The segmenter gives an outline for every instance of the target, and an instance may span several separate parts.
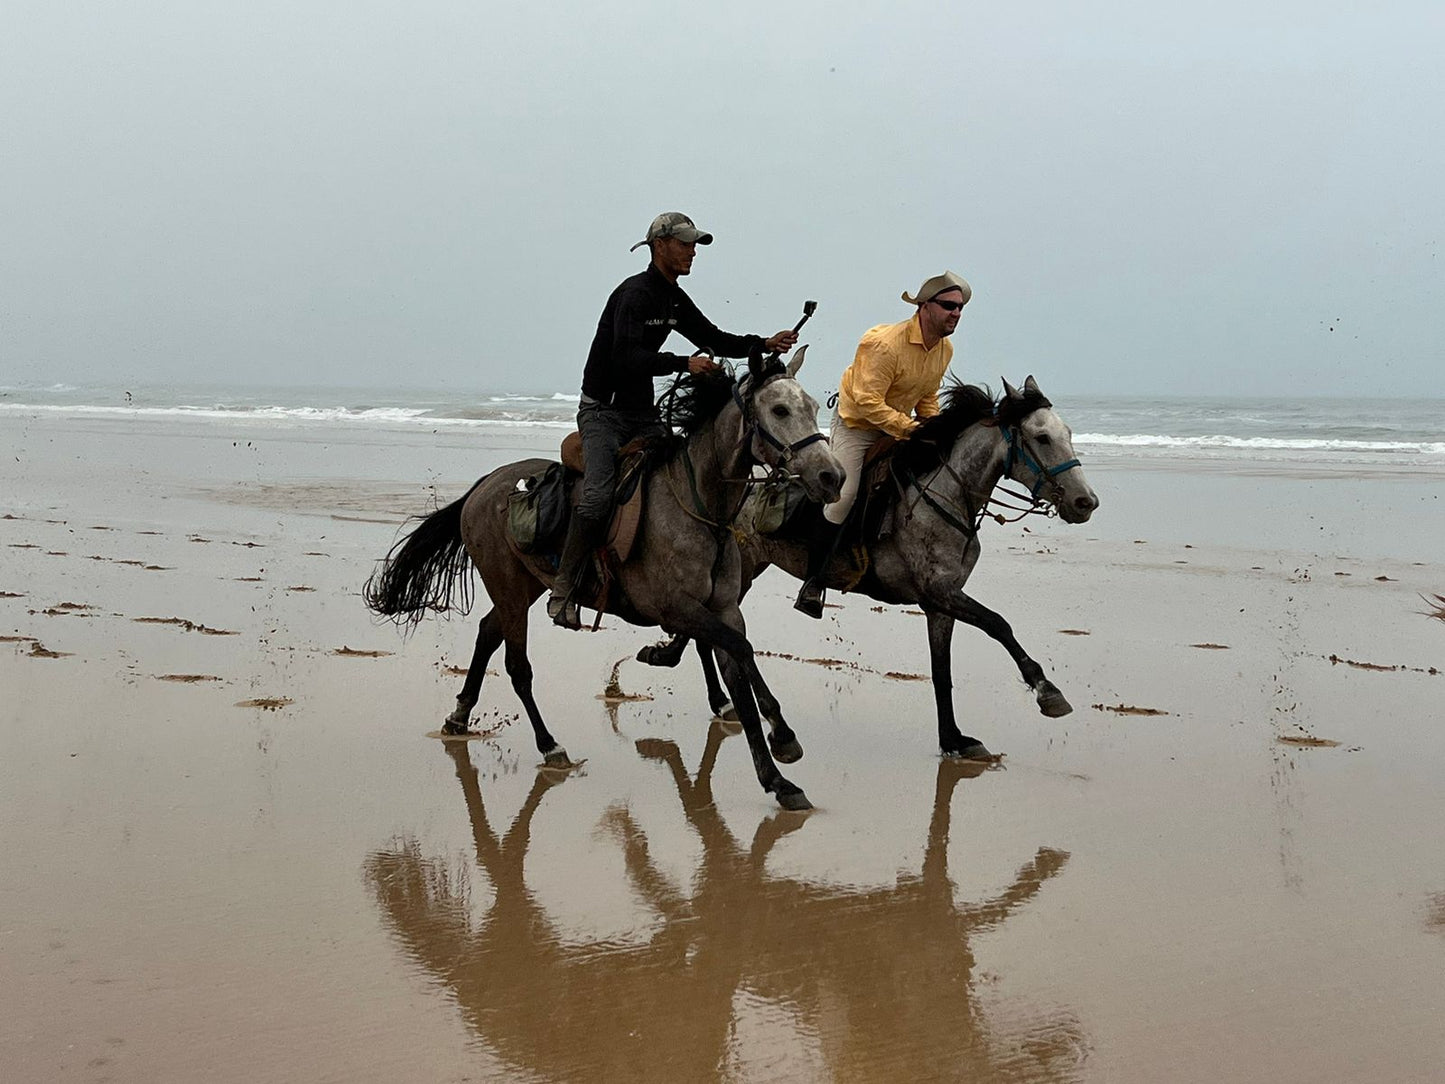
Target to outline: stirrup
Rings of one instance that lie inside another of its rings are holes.
[[[546,607],[547,614],[558,627],[576,630],[580,630],[582,626],[579,606],[567,596],[551,595],[548,600]]]
[[[820,619],[823,614],[823,587],[812,579],[804,582],[794,603],[794,609],[816,619]]]

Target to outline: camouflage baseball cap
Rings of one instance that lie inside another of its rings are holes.
[[[713,241],[712,235],[699,230],[688,216],[680,212],[664,212],[653,219],[644,240],[632,245],[630,251],[656,240],[668,237],[675,237],[682,241],[708,245]]]

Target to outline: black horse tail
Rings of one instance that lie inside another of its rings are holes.
[[[407,535],[396,543],[367,581],[363,589],[363,599],[373,613],[386,617],[407,628],[414,627],[428,611],[445,612],[453,609],[452,595],[459,595],[457,611],[466,615],[472,606],[472,585],[469,573],[470,561],[461,532],[462,509],[468,497],[486,479],[484,475],[463,497],[427,516]]]

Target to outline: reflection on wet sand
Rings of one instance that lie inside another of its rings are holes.
[[[1068,1011],[1043,1011],[1021,1026],[999,1028],[978,1002],[970,937],[1002,922],[1063,868],[1067,853],[1040,847],[997,898],[960,906],[946,868],[951,801],[955,785],[984,766],[944,760],[940,763],[922,871],[886,888],[854,888],[774,875],[765,866],[776,841],[806,825],[806,815],[775,813],[760,822],[747,848],[735,841],[713,805],[709,777],[726,730],[714,722],[696,777],[689,777],[676,744],[658,739],[637,742],[638,753],[668,768],[703,853],[689,893],[679,889],[650,858],[647,838],[624,806],[609,810],[603,824],[621,846],[630,885],[661,916],[661,928],[645,944],[569,943],[526,886],[523,870],[532,819],[546,793],[566,777],[541,771],[511,826],[499,837],[489,821],[468,743],[448,743],[473,830],[477,860],[493,884],[496,898],[483,918],[473,919],[466,878],[454,875],[446,861],[423,857],[419,840],[405,839],[368,856],[365,871],[387,923],[410,958],[450,989],[470,1026],[493,1052],[515,1066],[550,1079],[676,1081],[733,1078],[742,1062],[761,1057],[774,1072],[797,1076],[805,1045],[833,1080],[1076,1080],[1088,1043],[1077,1020]],[[789,1019],[798,1050],[740,1050],[752,1012]]]

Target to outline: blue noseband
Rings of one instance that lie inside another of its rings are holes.
[[[1008,451],[1004,469],[1004,476],[1009,477],[1015,464],[1020,463],[1035,473],[1036,479],[1030,493],[1031,498],[1037,502],[1041,491],[1047,483],[1071,469],[1082,466],[1076,457],[1053,467],[1045,467],[1035,458],[1024,444],[1020,427],[1010,427],[999,421],[998,427],[1008,443]]]

